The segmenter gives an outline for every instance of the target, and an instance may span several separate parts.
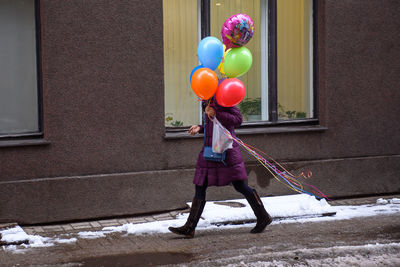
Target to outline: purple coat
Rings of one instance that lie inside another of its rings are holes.
[[[236,180],[247,180],[248,178],[239,146],[236,142],[233,142],[233,148],[226,151],[226,158],[225,163],[219,162],[208,161],[203,158],[204,145],[199,155],[197,161],[195,174],[193,183],[202,187],[206,178],[208,179],[208,186],[222,186],[227,185]],[[235,136],[234,128],[240,126],[242,122],[242,116],[239,109],[236,107],[225,108],[215,103],[211,105],[216,110],[216,117],[225,128],[230,131],[233,136]],[[208,116],[206,114],[206,146],[211,146],[212,144],[213,122],[209,120]],[[204,127],[202,124],[200,132],[204,133]]]

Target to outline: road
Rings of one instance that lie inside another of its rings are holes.
[[[195,239],[183,239],[170,234],[140,237],[145,241],[136,253],[125,253],[121,255],[116,255],[95,257],[72,261],[83,266],[130,266],[161,265],[174,266],[400,266],[400,214],[386,216],[357,218],[349,220],[308,223],[279,223],[271,225],[266,231],[257,235],[247,233],[250,228],[226,229],[197,232]]]

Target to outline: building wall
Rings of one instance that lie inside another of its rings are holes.
[[[194,192],[192,181],[197,154],[203,143],[202,138],[166,139],[164,125],[162,0],[142,1],[59,1],[41,0],[44,132],[48,145],[8,147],[0,147],[0,222],[38,223],[130,215],[183,208]],[[318,85],[320,124],[327,129],[318,131],[285,132],[278,129],[276,133],[243,134],[238,137],[265,151],[294,171],[313,171],[311,182],[331,197],[343,197],[400,192],[400,124],[398,120],[400,98],[399,85],[400,52],[398,46],[400,42],[398,12],[400,4],[397,0],[327,0],[319,2],[318,34],[319,56]],[[262,195],[291,194],[289,190],[273,179],[250,157],[244,154],[249,174],[249,183],[255,186]],[[208,199],[238,198],[242,197],[230,187],[209,189]]]

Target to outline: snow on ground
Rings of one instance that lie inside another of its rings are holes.
[[[231,253],[227,253],[222,257],[199,262],[192,262],[193,266],[223,266],[232,267],[236,266],[245,267],[261,267],[284,266],[294,266],[298,267],[303,266],[400,266],[400,243],[393,243],[381,244],[372,244],[349,246],[341,246],[325,247],[309,248],[271,252],[268,247],[252,247]]]
[[[314,222],[330,220],[343,220],[358,217],[373,216],[387,214],[391,214],[400,212],[400,199],[396,198],[388,200],[381,198],[373,205],[347,206],[332,206],[325,200],[318,200],[311,196],[304,194],[261,198],[266,209],[274,219],[273,224],[284,223],[303,222]],[[253,227],[255,223],[243,223],[256,220],[253,212],[245,199],[239,199],[233,200],[214,202],[207,202],[203,213],[196,230],[209,230],[219,228]],[[99,231],[87,231],[78,233],[77,237],[85,239],[101,238],[110,233],[141,234],[168,233],[168,226],[182,226],[186,221],[188,213],[178,215],[176,219],[136,224],[130,223],[115,227],[106,227]],[[12,243],[24,241],[28,243],[18,246],[18,248],[24,248],[52,246],[58,243],[70,243],[78,241],[75,237],[71,238],[56,238],[42,237],[38,235],[29,235],[23,231],[22,227],[17,227],[1,231],[2,238],[1,241],[7,243]],[[217,203],[227,204],[231,202],[241,203],[243,207],[234,207]],[[17,245],[11,245],[7,246],[3,246],[3,249],[12,250],[17,250]],[[324,216],[322,215],[337,213],[332,216]]]
[[[272,217],[281,219],[299,217],[309,217],[322,216],[322,214],[335,212],[335,208],[330,205],[324,199],[319,201],[314,197],[304,194],[262,198],[263,204]],[[242,227],[245,225],[237,223],[255,220],[255,216],[251,208],[245,199],[232,200],[213,202],[207,202],[196,230],[214,229],[220,227],[231,228]],[[117,232],[131,234],[139,234],[168,233],[168,226],[180,226],[184,224],[188,216],[188,213],[178,215],[174,220],[159,221],[137,224],[125,224],[121,226],[113,227],[104,227],[102,233],[113,232]],[[226,205],[217,204],[215,203],[226,203],[233,202],[240,203],[245,207],[233,207]],[[249,227],[254,225],[248,224]]]
[[[283,218],[311,216],[313,217],[322,215],[323,214],[335,212],[335,208],[328,204],[328,202],[324,199],[319,201],[314,197],[304,194],[297,194],[295,195],[273,197],[268,197],[262,198],[262,201],[269,214],[274,218]],[[202,217],[206,221],[208,221],[213,224],[226,221],[234,221],[254,220],[255,216],[246,199],[230,200],[229,202],[238,202],[246,206],[241,208],[218,205],[213,202],[207,203],[204,211]]]
[[[46,247],[53,246],[57,243],[72,243],[78,240],[75,238],[70,238],[66,239],[62,238],[55,238],[43,237],[39,235],[28,235],[20,226],[16,226],[16,227],[0,231],[1,237],[2,237],[0,241],[7,243],[14,244],[8,246],[3,246],[3,249],[8,250],[17,250],[17,246],[15,244],[25,242],[19,245],[23,248]]]
[[[363,217],[387,214],[392,214],[400,212],[400,205],[388,203],[395,203],[393,199],[388,201],[386,206],[381,204],[377,205],[343,206],[331,206],[325,199],[319,200],[311,196],[303,194],[294,195],[262,198],[263,204],[274,220],[271,224],[301,222],[299,223],[335,220],[343,220],[358,217]],[[213,202],[207,202],[196,230],[209,230],[217,228],[227,228],[254,227],[255,223],[239,224],[238,223],[256,219],[253,212],[245,199],[239,199],[237,200],[229,200],[224,202],[238,202],[244,204],[246,207],[232,207],[225,205],[220,205]],[[117,232],[129,234],[141,234],[168,233],[168,226],[182,226],[186,221],[188,214],[181,214],[174,220],[159,221],[137,224],[125,224],[121,226],[103,228],[102,233],[108,233]],[[325,214],[336,213],[334,216],[322,216]]]
[[[390,203],[393,204],[400,204],[400,198],[394,198],[390,200]]]

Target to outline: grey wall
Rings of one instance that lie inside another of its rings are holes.
[[[0,221],[17,221],[21,223],[36,223],[128,215],[183,208],[193,195],[192,180],[196,158],[202,144],[202,138],[165,140],[164,119],[162,1],[57,1],[41,0],[43,67],[44,136],[51,144],[43,146],[0,147]],[[328,129],[316,132],[261,134],[238,136],[246,142],[266,151],[293,171],[313,171],[313,178],[308,181],[332,197],[339,197],[400,192],[400,124],[398,120],[400,98],[399,89],[400,44],[398,12],[400,8],[399,1],[361,0],[319,0],[318,32],[319,58],[318,81],[320,124]],[[249,183],[257,187],[262,195],[285,194],[293,193],[274,180],[252,159],[244,154],[250,178]],[[231,187],[209,189],[208,199],[241,198]]]

